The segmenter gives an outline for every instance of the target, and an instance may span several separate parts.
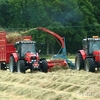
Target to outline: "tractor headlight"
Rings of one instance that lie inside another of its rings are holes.
[[[30,63],[32,63],[36,61],[37,60],[33,60],[33,58]]]

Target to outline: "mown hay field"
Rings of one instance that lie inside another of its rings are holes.
[[[100,72],[93,73],[89,73],[83,70],[79,71],[68,69],[59,68],[57,69],[47,73],[37,72],[39,71],[33,72],[35,73],[26,72],[26,74],[18,73],[12,73],[8,71],[0,71],[0,100],[100,100]]]

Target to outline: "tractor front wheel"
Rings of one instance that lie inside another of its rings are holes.
[[[47,61],[46,60],[42,60],[42,63],[40,67],[42,72],[48,73],[46,72],[48,72],[48,68]]]
[[[10,60],[9,67],[10,72],[15,72],[16,70],[16,63],[13,56],[10,56]]]
[[[77,69],[78,71],[82,69],[84,66],[83,60],[81,55],[82,54],[78,53],[76,55],[75,62],[76,71]]]
[[[19,60],[17,63],[17,72],[20,73],[25,73],[25,62],[23,60]]]
[[[95,72],[94,62],[93,58],[87,58],[85,61],[85,70],[88,72]]]

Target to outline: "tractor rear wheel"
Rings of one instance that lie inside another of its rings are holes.
[[[48,68],[47,61],[46,60],[42,60],[42,63],[40,67],[42,72],[48,73],[46,72],[48,72]]]
[[[75,62],[76,71],[77,69],[78,71],[82,69],[84,67],[84,63],[82,57],[80,53],[77,53],[76,55]]]
[[[20,73],[25,73],[25,64],[24,60],[19,60],[17,63],[17,72]]]
[[[10,56],[10,60],[9,67],[10,72],[15,72],[16,70],[16,63],[13,56]]]
[[[85,70],[88,72],[95,72],[95,69],[94,62],[93,58],[87,58],[85,61]]]

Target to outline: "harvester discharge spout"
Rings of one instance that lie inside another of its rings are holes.
[[[36,29],[41,30],[47,33],[48,33],[53,36],[56,40],[59,40],[61,47],[60,51],[55,55],[51,58],[53,59],[56,58],[60,58],[66,60],[66,62],[69,66],[69,68],[74,69],[75,69],[75,64],[71,62],[73,61],[68,60],[68,58],[66,56],[67,52],[66,52],[65,39],[65,38],[58,35],[58,34],[47,29],[42,27],[39,27]],[[60,52],[61,50],[61,54]]]

